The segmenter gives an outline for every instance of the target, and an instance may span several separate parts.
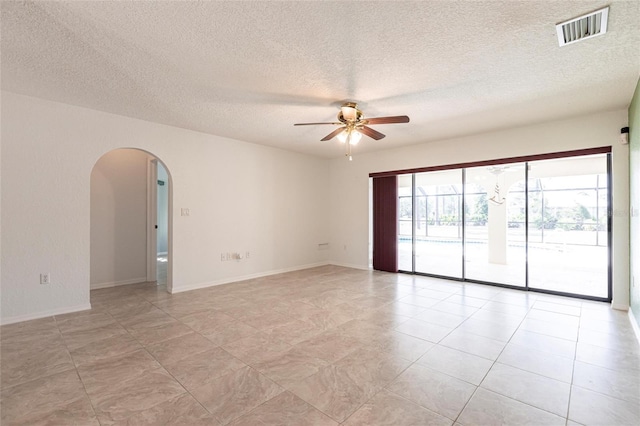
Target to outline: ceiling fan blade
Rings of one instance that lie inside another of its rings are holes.
[[[385,135],[367,126],[361,126],[363,127],[358,127],[358,129],[357,130],[363,134],[372,138],[375,140],[379,140],[385,137]]]
[[[340,127],[321,139],[321,141],[327,141],[333,138],[343,131],[346,127]]]
[[[408,123],[410,120],[408,116],[388,116],[390,117],[385,117],[367,118],[366,121],[370,124],[383,124],[404,123]]]
[[[344,123],[336,122],[318,122],[316,123],[297,123],[293,125],[295,126],[314,125],[323,125],[327,124],[336,125],[341,125]]]

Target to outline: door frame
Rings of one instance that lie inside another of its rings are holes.
[[[167,175],[167,180],[165,183],[168,187],[167,195],[168,199],[167,206],[167,269],[166,288],[169,293],[173,293],[173,185],[171,173],[169,169],[164,162],[150,153],[150,156],[147,163],[147,281],[157,281],[157,229],[156,227],[158,218],[157,216],[158,164],[161,164]]]
[[[612,271],[613,259],[613,193],[612,146],[603,147],[526,156],[506,158],[493,160],[409,169],[370,173],[369,177],[372,181],[376,178],[412,174],[412,200],[415,200],[415,174],[418,173],[439,171],[443,170],[460,169],[464,170],[471,167],[498,165],[516,163],[525,163],[525,192],[529,193],[528,180],[528,163],[532,161],[577,157],[599,154],[605,154],[607,165],[607,202],[608,206],[607,235],[608,252],[607,283],[607,297],[603,297],[580,294],[530,287],[529,282],[529,246],[528,229],[529,221],[528,212],[529,208],[527,196],[525,212],[526,229],[525,238],[526,245],[525,250],[526,255],[525,266],[525,287],[470,279],[465,277],[459,278],[431,274],[427,273],[415,272],[415,262],[412,262],[412,271],[399,270],[399,272],[474,283],[484,284],[527,291],[612,303],[613,297],[613,275]],[[415,249],[412,249],[412,256],[415,257]],[[415,239],[415,228],[411,239]],[[375,208],[374,202],[371,209]],[[414,213],[413,222],[416,218]],[[375,228],[373,234],[375,239]]]

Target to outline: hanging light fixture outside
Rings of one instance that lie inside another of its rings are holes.
[[[500,188],[498,183],[496,183],[493,197],[489,198],[490,199],[488,200],[497,205],[502,205],[505,201],[505,199],[501,196],[500,192]]]
[[[501,166],[491,166],[487,167],[487,171],[494,175],[496,177],[496,181],[494,189],[494,195],[487,200],[496,205],[501,205],[505,202],[505,198],[503,198],[500,192],[499,178],[504,172],[509,167]]]

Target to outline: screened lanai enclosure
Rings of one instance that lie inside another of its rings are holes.
[[[575,295],[601,300],[610,300],[610,226],[609,153],[594,154],[483,165],[411,173],[397,174],[397,270],[402,271],[563,294]]]

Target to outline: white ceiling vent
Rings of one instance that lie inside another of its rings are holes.
[[[607,30],[607,22],[609,7],[606,7],[594,12],[574,18],[570,20],[556,25],[556,27],[559,45],[562,46],[604,34]]]

